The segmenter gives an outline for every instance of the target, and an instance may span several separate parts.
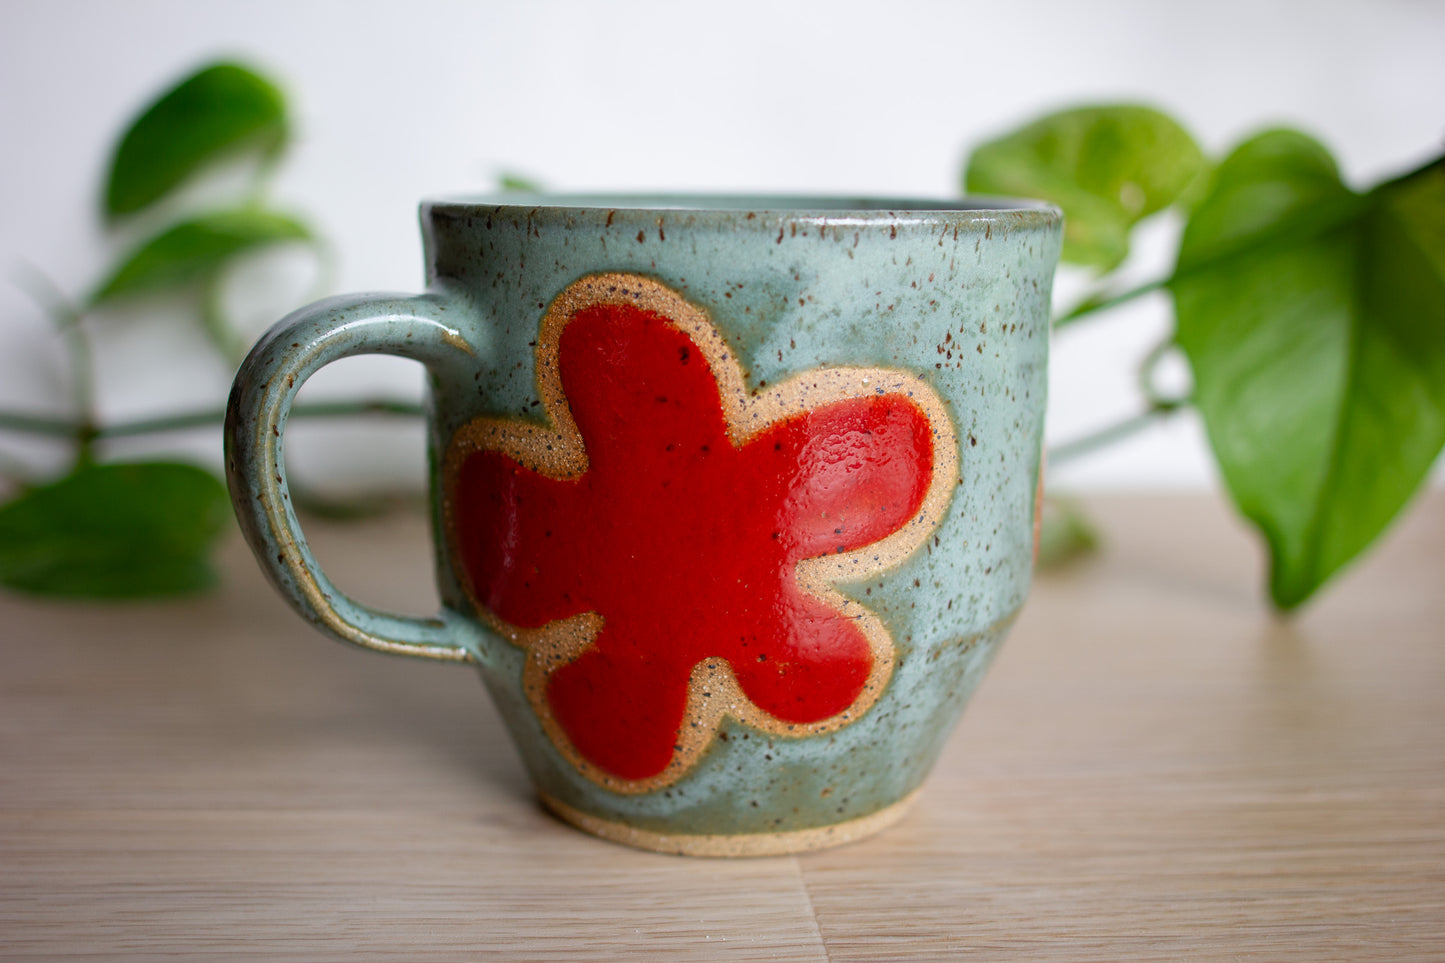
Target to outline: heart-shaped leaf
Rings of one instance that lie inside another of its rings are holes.
[[[512,172],[502,172],[498,177],[498,189],[503,192],[514,193],[540,194],[545,192],[539,182],[528,176]]]
[[[1136,105],[1080,107],[1054,113],[975,149],[967,164],[963,182],[967,192],[1040,198],[1058,205],[1065,213],[1063,260],[1107,270],[1117,266],[1128,253],[1128,233],[1135,222],[1182,199],[1208,166],[1195,140],[1174,120],[1152,108]]]
[[[190,465],[159,462],[84,466],[60,481],[32,490],[0,507],[0,583],[35,594],[106,599],[188,594],[210,587],[217,579],[207,555],[230,515],[226,487],[210,473]]]
[[[279,153],[287,139],[285,97],[274,84],[247,68],[233,63],[216,63],[188,77],[147,108],[129,127],[117,147],[109,172],[105,198],[105,213],[112,218],[139,211],[166,195],[206,165],[227,154],[248,146],[270,154]]]
[[[1270,592],[1277,607],[1296,607],[1378,535],[1419,486],[1445,442],[1445,166],[1439,163],[1361,196],[1346,188],[1327,150],[1303,134],[1278,129],[1250,139],[1224,161],[1185,230],[1172,289],[1175,298],[1179,341],[1194,371],[1194,396],[1232,498],[1266,538],[1271,554]]]
[[[1037,561],[1038,568],[1046,570],[1062,568],[1096,552],[1099,547],[1099,536],[1078,504],[1068,499],[1047,496],[1043,500]]]
[[[212,277],[232,258],[251,250],[279,243],[312,240],[310,229],[294,218],[264,210],[244,208],[211,213],[177,225],[144,242],[123,261],[91,298],[91,305],[100,305],[122,297],[178,286]]]

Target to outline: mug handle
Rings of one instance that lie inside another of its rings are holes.
[[[383,613],[364,606],[339,591],[323,573],[309,549],[291,502],[283,455],[283,432],[293,402],[303,382],[327,363],[358,354],[390,354],[421,362],[434,377],[473,360],[474,352],[453,319],[458,309],[438,295],[368,294],[328,298],[293,312],[268,331],[239,368],[230,397],[224,430],[226,470],[231,499],[243,533],[269,579],[298,613],[325,633],[351,644],[390,653],[457,662],[477,661],[476,629],[445,607],[437,618],[415,618]]]

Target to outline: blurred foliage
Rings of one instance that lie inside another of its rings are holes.
[[[289,132],[285,97],[277,86],[247,67],[230,63],[217,63],[202,69],[177,84],[134,119],[118,143],[110,166],[103,212],[112,219],[139,212],[166,196],[193,176],[228,155],[251,147],[269,162],[279,157],[287,145]]]
[[[498,190],[507,193],[518,193],[539,194],[545,190],[537,180],[514,172],[501,172],[497,178]]]
[[[1251,137],[1214,165],[1183,125],[1151,106],[1124,104],[1079,107],[1049,114],[980,146],[967,160],[962,181],[970,192],[1031,196],[1051,201],[1066,212],[1064,260],[1098,271],[1097,285],[1055,323],[1074,323],[1153,291],[1167,291],[1174,301],[1175,331],[1141,366],[1145,413],[1064,446],[1052,453],[1055,464],[1111,442],[1164,414],[1191,404],[1200,412],[1230,496],[1267,542],[1270,554],[1270,597],[1279,608],[1297,607],[1376,538],[1418,489],[1445,442],[1445,160],[1357,193],[1344,183],[1327,149],[1302,133],[1277,129]],[[248,158],[256,171],[247,193],[215,209],[187,208],[120,255],[78,306],[46,288],[42,296],[72,351],[75,413],[69,419],[0,411],[0,428],[63,437],[75,445],[74,469],[60,478],[22,491],[0,509],[0,583],[28,592],[75,598],[153,597],[202,590],[215,581],[207,558],[227,516],[223,484],[204,469],[165,462],[96,464],[97,439],[218,422],[220,413],[195,412],[128,425],[101,425],[93,409],[87,312],[136,297],[184,298],[217,347],[236,361],[240,338],[218,309],[220,283],[236,258],[277,244],[320,244],[305,221],[265,205],[265,188],[290,139],[287,102],[279,86],[245,65],[208,64],[161,95],[128,124],[113,153],[100,213],[111,224],[150,210],[221,164]],[[1185,223],[1174,271],[1166,277],[1123,291],[1112,273],[1128,256],[1132,230],[1142,219],[1174,210]],[[1076,505],[1053,497],[1045,501],[1040,563],[1057,564],[1089,554],[1099,540]],[[1195,388],[1190,398],[1161,398],[1152,386],[1152,366],[1174,348],[1189,362]],[[415,404],[375,402],[317,407],[316,414],[415,413]],[[510,173],[499,178],[504,191],[538,191],[532,180]],[[321,504],[344,515],[356,506]]]
[[[58,481],[32,489],[0,507],[0,580],[12,587],[42,594],[88,598],[123,598],[179,594],[209,588],[217,579],[209,560],[212,542],[226,528],[231,512],[225,486],[209,472],[190,465],[154,462],[129,464],[85,465]]]
[[[70,438],[77,451],[73,470],[58,480],[26,489],[0,508],[0,584],[40,595],[104,599],[167,596],[204,590],[216,581],[208,556],[230,513],[223,482],[202,468],[165,462],[95,465],[95,441],[109,433],[92,408],[93,355],[87,330],[87,312],[141,295],[182,299],[216,345],[234,361],[241,338],[219,313],[217,291],[225,270],[241,255],[283,243],[316,243],[316,235],[301,219],[267,208],[262,199],[266,183],[290,140],[286,101],[279,87],[248,67],[217,62],[185,78],[136,116],[121,136],[109,168],[101,214],[110,224],[152,210],[186,183],[249,151],[257,172],[246,195],[217,210],[186,208],[179,218],[121,255],[88,297],[75,307],[48,293],[49,309],[72,350],[75,413],[69,420],[0,413],[0,426]],[[142,433],[139,426],[109,426],[110,435]],[[154,421],[155,430],[189,419],[182,416]]]
[[[1438,164],[1360,195],[1345,187],[1328,152],[1315,141],[1292,131],[1269,131],[1242,144],[1222,163],[1211,190],[1185,228],[1173,285],[1178,340],[1195,374],[1194,398],[1227,485],[1239,509],[1266,537],[1271,555],[1270,593],[1276,605],[1288,609],[1307,599],[1321,583],[1370,544],[1418,489],[1445,443],[1445,165]],[[1314,226],[1308,232],[1280,231],[1303,217]]]
[[[1042,503],[1037,560],[1039,567],[1057,569],[1093,554],[1099,548],[1099,537],[1083,511],[1074,501],[1056,496],[1047,496]]]
[[[96,306],[137,294],[175,289],[187,284],[214,279],[237,255],[262,247],[290,241],[307,241],[312,239],[310,228],[292,217],[260,209],[240,208],[206,213],[170,227],[144,242],[123,261],[93,295],[89,304]]]
[[[1189,133],[1175,120],[1148,106],[1121,105],[1077,108],[1054,113],[978,147],[967,161],[963,184],[969,193],[1042,198],[1065,210],[1064,259],[1106,270],[1116,268],[1127,257],[1130,230],[1136,222],[1184,199],[1189,188],[1201,182],[1208,167],[1202,151]]]
[[[1052,201],[1066,213],[1064,260],[1098,269],[1114,269],[1128,252],[1127,232],[1138,219],[1173,204],[1185,223],[1173,274],[1121,293],[1107,277],[1060,321],[1071,323],[1152,291],[1167,290],[1173,296],[1176,324],[1173,336],[1147,357],[1140,379],[1150,414],[1164,414],[1190,402],[1199,411],[1231,498],[1266,541],[1270,558],[1269,597],[1280,610],[1297,607],[1375,540],[1421,486],[1445,443],[1445,158],[1359,194],[1345,185],[1327,148],[1300,132],[1274,129],[1247,139],[1213,168],[1180,124],[1149,108],[1127,105],[1080,108],[1050,115],[984,145],[968,160],[964,180],[969,190],[1015,192]],[[1183,350],[1195,385],[1191,399],[1157,398],[1148,369],[1172,346]],[[1150,420],[1140,416],[1063,447],[1054,464],[1116,439]]]

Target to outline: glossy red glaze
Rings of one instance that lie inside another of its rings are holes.
[[[636,780],[656,775],[668,765],[685,712],[690,674],[700,661],[717,656],[729,661],[742,690],[760,709],[785,722],[810,723],[836,715],[856,700],[873,664],[868,641],[852,621],[800,588],[794,569],[800,560],[864,547],[896,531],[919,511],[932,477],[933,445],[928,419],[910,398],[886,394],[830,402],[778,420],[738,448],[728,438],[717,382],[697,345],[664,317],[629,305],[601,304],[580,310],[562,331],[558,353],[561,385],[586,448],[588,471],[572,481],[546,477],[495,451],[473,452],[459,467],[453,516],[461,559],[475,598],[506,623],[531,628],[590,611],[602,615],[603,627],[587,652],[551,674],[545,694],[557,720],[582,756],[615,776]]]

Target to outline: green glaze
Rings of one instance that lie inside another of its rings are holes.
[[[582,813],[663,834],[760,834],[804,830],[857,819],[898,801],[920,785],[1028,591],[1046,387],[1050,288],[1060,245],[1060,216],[1050,207],[806,198],[505,198],[423,204],[428,294],[418,297],[383,295],[333,299],[292,314],[262,340],[238,375],[227,426],[228,468],[237,513],[264,569],[302,614],[329,633],[361,645],[477,663],[540,791]],[[657,280],[704,310],[742,364],[749,388],[762,388],[819,366],[899,368],[928,383],[944,401],[959,442],[959,477],[944,518],[927,545],[872,580],[837,586],[877,614],[893,637],[894,672],[879,701],[856,721],[830,734],[798,739],[770,737],[730,719],[694,768],[668,788],[629,796],[606,789],[578,774],[549,741],[521,689],[524,652],[480,624],[453,572],[441,517],[439,460],[456,430],[478,415],[536,421],[540,400],[533,352],[540,318],[557,294],[584,275],[625,271]],[[445,612],[435,620],[401,619],[366,610],[337,593],[311,560],[289,507],[280,456],[285,410],[304,377],[332,359],[363,352],[396,353],[427,365],[432,403],[431,442],[438,576]]]

